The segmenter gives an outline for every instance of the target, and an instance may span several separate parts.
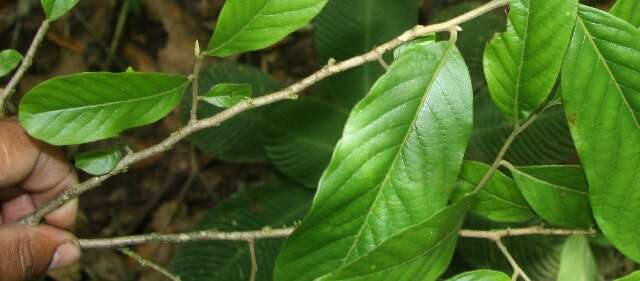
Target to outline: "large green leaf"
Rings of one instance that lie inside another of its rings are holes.
[[[310,22],[321,10],[328,0],[229,0],[225,4],[218,19],[215,32],[204,54],[215,56],[226,56],[265,48],[279,41],[291,33]]]
[[[509,276],[502,272],[490,270],[474,270],[476,271],[471,271],[460,274],[446,280],[449,281],[508,281],[513,280]]]
[[[330,161],[335,145],[341,135],[344,124],[348,116],[348,112],[325,101],[314,97],[306,97],[300,100],[284,102],[274,106],[264,112],[264,124],[261,128],[266,155],[278,169],[294,180],[310,188],[316,188],[321,174]]]
[[[640,271],[637,271],[621,278],[616,279],[615,281],[640,281]]]
[[[49,21],[54,21],[63,16],[77,4],[80,0],[41,0],[41,4]]]
[[[511,171],[516,182],[522,193],[533,210],[542,218],[546,221],[554,225],[570,228],[588,228],[594,225],[589,205],[588,192],[588,185],[582,167],[578,166],[530,166],[528,167],[510,167]]]
[[[362,257],[404,228],[423,221],[445,206],[459,171],[471,128],[472,108],[471,84],[467,69],[458,50],[447,41],[413,48],[398,58],[374,86],[371,92],[354,108],[328,167],[321,179],[311,212],[287,242],[278,260],[275,275],[277,280],[311,280],[329,273]]]
[[[23,57],[18,51],[11,49],[0,52],[0,78],[8,74],[18,66],[22,60]]]
[[[559,271],[557,281],[598,281],[597,267],[595,259],[589,245],[589,240],[584,236],[572,236],[566,240],[565,244],[562,251]]]
[[[317,279],[325,281],[332,280],[425,280],[435,280],[446,270],[454,252],[459,230],[469,209],[472,198],[468,197],[444,209],[422,222],[408,228],[384,241],[370,252],[343,266],[332,273]],[[442,249],[446,249],[443,253]]]
[[[117,135],[124,130],[156,122],[171,112],[181,99],[187,80],[184,76],[149,73],[83,73],[74,75],[54,78],[39,84],[27,93],[21,100],[19,111],[19,118],[22,125],[32,136],[55,145],[79,144],[109,138]]]
[[[416,0],[351,0],[347,1],[331,0],[315,20],[315,32],[316,48],[319,60],[323,63],[330,59],[343,60],[367,52],[377,45],[381,44],[395,37],[418,23],[418,9]],[[318,94],[333,103],[349,109],[367,93],[378,77],[384,73],[384,69],[377,62],[367,64],[331,77],[320,83],[316,90]]]
[[[260,133],[262,119],[260,109],[254,109],[240,114],[218,126],[202,130],[195,134],[190,139],[199,149],[227,161],[251,162],[265,160]],[[252,86],[255,97],[267,94],[280,88],[280,83],[272,78],[267,74],[253,67],[236,64],[230,64],[216,63],[205,69],[200,73],[199,94],[206,95],[212,87],[219,84],[230,83],[248,84]],[[210,117],[224,110],[211,104],[200,102],[198,108],[198,118]],[[191,106],[191,95],[185,95],[182,105],[182,119],[186,122],[189,118],[189,110]],[[270,106],[265,108],[270,111]]]
[[[640,1],[636,0],[617,0],[615,4],[610,11],[611,14],[623,19],[630,23],[636,27],[640,27]]]
[[[540,107],[550,94],[560,70],[565,51],[567,48],[575,21],[578,0],[549,0],[545,1],[525,0],[510,0],[509,19],[506,32],[496,35],[485,49],[484,64],[484,69],[491,96],[498,107],[508,119],[517,121],[525,118]]]
[[[530,165],[556,163],[564,163],[577,157],[562,106],[555,106],[543,112],[535,122],[517,137],[504,158],[515,165]],[[489,163],[493,161],[507,138],[513,130],[513,123],[506,120],[485,91],[481,91],[474,99],[474,128],[467,152],[466,159],[480,161]]]
[[[301,219],[306,213],[311,203],[312,193],[296,187],[281,181],[274,181],[257,188],[238,193],[233,195],[208,212],[198,224],[195,230],[216,229],[227,231],[246,231],[260,229],[267,226],[276,227],[289,226],[296,221]],[[212,281],[216,280],[235,281],[245,281],[249,279],[251,267],[249,248],[246,242],[213,241],[188,243],[180,246],[175,256],[173,268],[183,281]],[[267,239],[255,241],[258,269],[256,281],[271,281],[274,263],[284,239]]]
[[[574,140],[588,180],[591,205],[598,226],[612,243],[627,256],[635,260],[640,261],[640,217],[640,148],[640,59],[640,30],[628,23],[605,12],[581,5],[574,35],[563,67],[562,80],[562,92],[563,102]]]
[[[497,222],[520,222],[532,219],[535,216],[513,180],[498,170],[480,193],[477,194],[476,199],[472,206],[471,211],[477,214]],[[483,163],[470,161],[464,161],[460,175],[461,180],[456,184],[452,198],[456,199],[461,198],[466,194],[472,192],[484,176],[489,169],[489,165]]]

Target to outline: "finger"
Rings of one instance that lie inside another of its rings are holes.
[[[2,214],[4,223],[13,223],[18,222],[22,218],[27,215],[35,211],[35,205],[33,201],[31,196],[27,194],[23,194],[10,200],[6,202],[2,203]]]
[[[78,200],[75,199],[68,202],[61,207],[45,216],[45,222],[50,225],[63,229],[70,229],[75,222],[78,206]],[[61,193],[67,188],[76,184],[77,184],[77,177],[74,171],[68,174],[66,178],[49,190],[39,193],[35,193],[31,195],[35,204],[36,208],[40,207]]]
[[[73,238],[69,233],[47,226],[41,226],[35,227],[18,224],[6,224],[0,226],[0,258],[0,271],[2,274],[2,280],[7,281],[18,281],[29,280],[42,275],[49,269],[59,268],[67,266],[78,260],[80,253],[79,249],[73,243]]]
[[[4,119],[0,121],[0,151],[0,188],[5,187],[9,187],[18,183],[28,176],[34,168],[40,153],[39,142],[28,136],[15,119]]]

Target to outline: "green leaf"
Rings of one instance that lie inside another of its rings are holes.
[[[327,0],[232,0],[226,2],[217,21],[215,32],[205,52],[207,55],[223,57],[244,52],[258,50],[272,45],[308,23],[321,11]]]
[[[370,252],[347,264],[330,274],[316,280],[435,280],[446,270],[453,255],[459,230],[465,218],[471,202],[472,197],[467,197],[451,206],[443,209],[424,221],[408,228],[386,240]],[[443,247],[448,250],[442,252]]]
[[[81,170],[95,176],[102,175],[109,173],[114,170],[121,158],[122,158],[123,154],[118,146],[107,149],[97,150],[81,153],[75,157],[75,166]]]
[[[518,186],[529,204],[536,213],[542,218],[553,225],[570,228],[588,228],[594,225],[589,204],[588,193],[588,185],[582,167],[578,166],[530,166],[528,167],[509,167]]]
[[[585,236],[572,236],[566,240],[565,244],[562,251],[559,271],[557,281],[595,281],[599,280],[598,278],[596,261],[590,248],[589,241]]]
[[[509,276],[502,272],[490,270],[474,270],[476,271],[471,271],[460,274],[446,280],[449,281],[510,281],[512,280]]]
[[[12,49],[8,49],[0,52],[0,78],[6,75],[15,69],[19,65],[22,60],[23,56],[18,52]]]
[[[207,102],[218,107],[224,108],[228,108],[232,107],[240,102],[251,98],[253,89],[251,85],[247,84],[229,83],[221,83],[213,86],[207,93],[202,96],[202,99]]]
[[[480,193],[478,193],[472,206],[471,211],[490,220],[500,222],[520,222],[529,220],[535,217],[530,208],[513,180],[498,170]],[[456,184],[452,197],[455,200],[464,197],[465,194],[472,192],[489,169],[489,165],[483,163],[470,161],[464,161],[460,175],[461,180]]]
[[[75,6],[80,0],[41,0],[41,4],[49,21],[54,21],[63,16]]]
[[[207,212],[198,224],[194,230],[216,229],[224,231],[247,231],[261,229],[265,227],[274,227],[291,226],[294,222],[302,219],[308,210],[311,203],[312,193],[282,181],[276,180],[254,189],[236,193]],[[245,281],[249,279],[251,270],[250,253],[246,242],[212,241],[205,242],[192,242],[179,246],[173,264],[173,270],[185,281]],[[275,259],[285,239],[265,239],[255,241],[255,248],[258,262],[257,281],[271,281]]]
[[[611,8],[610,13],[613,15],[625,20],[630,23],[636,27],[640,27],[640,1],[634,0],[617,0],[613,7]]]
[[[640,281],[640,271],[636,271],[624,277],[619,278],[613,281]]]
[[[322,172],[328,165],[336,143],[342,134],[342,130],[348,116],[348,112],[325,101],[312,96],[294,101],[288,101],[277,104],[264,112],[264,124],[261,128],[265,151],[270,161],[281,171],[295,181],[307,187],[316,188]]]
[[[393,50],[394,58],[397,58],[403,54],[408,50],[417,45],[425,45],[436,42],[437,38],[435,33],[430,33],[425,36],[416,39],[402,45]]]
[[[509,19],[506,32],[496,35],[486,47],[484,59],[484,69],[491,96],[493,100],[504,115],[513,122],[525,119],[533,112],[537,110],[550,94],[560,70],[565,51],[568,45],[575,20],[578,0],[550,0],[546,1],[524,0],[510,0]]]
[[[323,63],[333,59],[340,61],[356,56],[369,51],[374,47],[392,39],[418,23],[418,9],[417,2],[413,0],[397,0],[391,1],[369,0],[358,0],[340,1],[334,0],[329,2],[315,20],[315,44],[319,61]],[[385,71],[379,63],[373,62],[333,76],[319,83],[315,90],[317,96],[321,96],[336,105],[349,110],[364,96],[368,93],[374,83]],[[393,59],[389,55],[387,59]]]
[[[141,126],[156,122],[171,112],[181,99],[187,80],[184,76],[150,73],[83,73],[54,78],[39,84],[27,93],[21,100],[19,112],[20,122],[30,135],[49,143],[56,145],[80,144],[112,137],[127,129]]]
[[[397,59],[373,87],[370,93],[354,108],[328,167],[321,179],[311,212],[288,240],[278,260],[275,273],[276,280],[311,280],[327,274],[364,256],[385,241],[405,228],[421,222],[433,215],[447,204],[451,190],[459,171],[471,128],[472,106],[471,84],[467,69],[458,50],[447,41],[413,48]]]
[[[260,133],[263,119],[261,113],[263,109],[270,110],[270,106],[244,112],[218,126],[205,129],[193,135],[190,139],[199,149],[206,153],[211,154],[225,161],[244,162],[256,162],[265,160]],[[279,89],[282,85],[267,74],[256,68],[237,64],[216,63],[201,71],[199,83],[199,94],[204,95],[216,84],[224,83],[247,84],[251,85],[255,96],[261,96]],[[224,110],[208,103],[198,103],[198,118],[204,118],[212,116]],[[189,119],[189,115],[191,104],[191,95],[185,95],[181,108],[182,120],[186,123]]]
[[[562,92],[563,102],[574,140],[589,183],[590,201],[594,216],[599,227],[605,235],[622,253],[636,261],[640,261],[640,217],[640,182],[637,176],[640,169],[640,82],[640,30],[628,23],[605,12],[585,6],[581,6],[572,41],[566,57],[562,75]]]

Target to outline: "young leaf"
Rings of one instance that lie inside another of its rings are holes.
[[[574,228],[588,228],[594,225],[589,205],[588,192],[588,187],[583,170],[580,166],[530,166],[528,167],[509,167],[518,186],[529,204],[538,215],[551,224],[563,227]]]
[[[127,129],[145,125],[158,121],[172,111],[181,99],[187,80],[184,76],[150,73],[83,73],[74,75],[54,78],[41,83],[28,92],[21,100],[19,111],[20,122],[30,135],[49,143],[56,145],[80,144],[112,137]]]
[[[198,224],[194,230],[216,229],[224,231],[248,231],[261,229],[265,227],[277,227],[290,226],[296,221],[301,220],[309,209],[313,193],[279,180],[269,182],[263,186],[237,193],[226,199],[207,212]],[[186,281],[246,281],[251,271],[251,260],[247,242],[211,241],[205,242],[192,242],[179,246],[173,263],[173,271]],[[261,281],[271,281],[276,257],[285,239],[265,239],[255,241],[255,247],[258,265],[256,280]]]
[[[232,107],[240,102],[251,98],[253,89],[251,85],[247,84],[229,83],[222,83],[214,85],[205,95],[201,96],[203,100],[209,103],[218,107],[225,108]]]
[[[593,255],[589,244],[589,240],[584,236],[571,236],[566,241],[562,251],[559,271],[557,281],[595,281],[599,280],[598,278],[596,261]]]
[[[362,257],[403,229],[429,218],[447,204],[451,190],[459,171],[471,128],[472,94],[470,78],[465,64],[456,48],[447,41],[413,48],[397,59],[373,87],[370,93],[354,108],[328,167],[320,180],[319,189],[310,213],[289,239],[278,259],[275,274],[277,280],[311,280],[327,274]]]
[[[474,270],[476,271],[471,271],[459,274],[447,280],[448,281],[512,281],[511,277],[502,272],[490,270]]]
[[[526,118],[533,112],[538,109],[550,94],[560,70],[565,51],[567,48],[575,21],[578,0],[550,0],[546,1],[524,0],[510,0],[509,19],[506,32],[496,35],[486,47],[484,58],[484,70],[492,99],[505,116],[512,121],[518,121]]]
[[[265,161],[262,141],[260,135],[262,124],[261,108],[242,113],[218,126],[202,130],[193,135],[190,139],[200,150],[226,161],[243,162]],[[246,84],[251,85],[255,96],[261,96],[279,89],[282,84],[262,71],[253,67],[237,64],[216,63],[200,71],[199,94],[204,95],[215,85],[222,83]],[[225,110],[207,103],[198,103],[198,118],[204,118],[209,117]],[[184,122],[188,122],[191,105],[191,95],[185,95],[181,107],[181,117]]]
[[[636,271],[624,277],[619,278],[614,280],[615,281],[640,281],[640,271]]]
[[[234,0],[226,2],[222,10],[216,26],[215,32],[205,52],[206,55],[222,57],[249,51],[258,50],[272,45],[306,24],[321,11],[328,0]]]
[[[41,0],[41,4],[49,21],[54,21],[63,16],[75,6],[80,0]]]
[[[435,280],[446,270],[453,254],[459,230],[465,218],[471,202],[472,198],[468,197],[448,207],[444,208],[428,219],[406,229],[383,242],[370,252],[344,265],[335,271],[318,279],[319,280],[369,280]],[[443,247],[447,251],[442,251]]]
[[[520,191],[513,180],[498,170],[480,193],[478,193],[471,209],[472,212],[496,222],[522,222],[534,218],[534,215]],[[489,169],[489,165],[483,163],[470,161],[464,161],[460,175],[461,180],[456,184],[452,198],[455,200],[461,198],[466,194],[472,192],[477,185]]]
[[[596,222],[604,234],[622,253],[636,261],[640,261],[640,217],[640,181],[637,176],[640,169],[640,100],[640,30],[628,23],[605,12],[585,6],[581,6],[570,48],[565,59],[562,75],[562,98],[572,135],[575,143],[589,183],[590,202]]]
[[[636,0],[617,0],[613,7],[611,8],[610,13],[613,15],[625,20],[630,23],[636,27],[640,27],[640,1]]]
[[[102,175],[109,173],[114,170],[123,155],[119,147],[116,146],[109,149],[105,149],[86,152],[79,154],[75,157],[75,166],[79,169],[88,173],[95,176]]]
[[[15,69],[19,65],[22,60],[23,56],[18,52],[12,49],[8,49],[0,52],[0,78],[6,75]]]
[[[264,148],[268,158],[277,168],[293,180],[310,188],[317,188],[318,182],[322,173],[330,161],[335,145],[342,134],[342,130],[348,116],[348,112],[323,100],[311,96],[298,100],[279,103],[263,113],[264,123],[261,127],[261,133],[264,143]]]

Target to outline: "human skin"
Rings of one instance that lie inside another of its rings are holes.
[[[76,217],[78,202],[74,200],[46,216],[42,224],[37,226],[30,226],[17,223],[21,218],[37,209],[41,205],[61,193],[64,189],[78,182],[75,172],[65,159],[60,150],[29,137],[15,119],[5,119],[0,121],[0,276],[3,281],[26,281],[42,275],[49,270],[69,266],[80,258],[80,250],[76,245],[74,236],[67,231],[73,226]]]

